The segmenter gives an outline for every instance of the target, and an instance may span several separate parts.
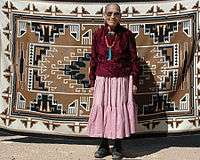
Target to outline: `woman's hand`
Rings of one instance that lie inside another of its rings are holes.
[[[91,87],[89,90],[89,91],[92,95],[94,91],[94,87]]]
[[[137,86],[135,85],[133,85],[133,93],[134,95],[137,91]]]

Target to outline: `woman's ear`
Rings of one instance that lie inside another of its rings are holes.
[[[106,20],[106,14],[104,13],[103,15],[103,19]]]

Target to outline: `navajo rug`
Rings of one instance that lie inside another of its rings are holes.
[[[0,3],[0,38],[0,77],[0,127],[18,131],[54,134],[75,135],[79,136],[86,134],[86,127],[92,101],[92,96],[89,92],[88,83],[89,83],[88,74],[92,39],[92,32],[98,27],[103,24],[103,8],[107,3],[87,2],[83,3],[64,1],[53,2],[47,1],[1,0]],[[200,129],[199,107],[200,101],[200,88],[199,84],[200,80],[199,76],[200,72],[199,39],[199,14],[200,6],[199,1],[191,0],[184,0],[180,1],[168,1],[144,3],[142,2],[127,2],[119,3],[122,9],[122,25],[130,29],[136,36],[137,47],[141,70],[139,85],[139,89],[136,95],[136,99],[138,104],[138,133],[153,132],[177,132],[192,131]]]

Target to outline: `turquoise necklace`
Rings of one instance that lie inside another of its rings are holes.
[[[112,58],[112,47],[115,45],[117,37],[117,33],[115,36],[115,38],[112,44],[113,45],[109,45],[108,43],[108,40],[105,34],[105,39],[106,45],[108,49],[107,58],[108,56],[107,60],[111,60]]]

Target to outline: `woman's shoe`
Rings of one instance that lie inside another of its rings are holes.
[[[112,150],[112,159],[115,160],[119,160],[123,158],[123,155],[121,151],[121,148],[115,147],[113,147]]]
[[[97,151],[96,151],[94,155],[96,159],[97,158],[102,158],[107,156],[111,154],[110,152],[110,148],[108,147],[99,147]]]

